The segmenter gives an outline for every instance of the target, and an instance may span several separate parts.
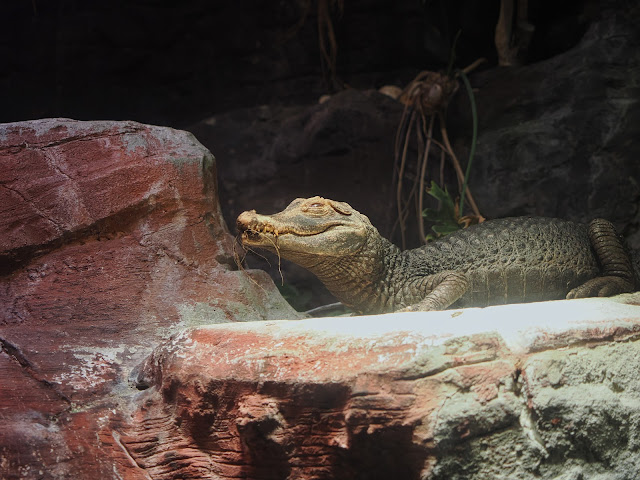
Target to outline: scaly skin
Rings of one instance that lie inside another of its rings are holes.
[[[630,258],[612,225],[606,220],[596,219],[587,226],[557,219],[528,217],[493,220],[451,234],[417,249],[402,252],[394,245],[380,235],[369,219],[346,204],[318,197],[296,199],[282,212],[272,215],[261,215],[253,211],[241,213],[236,223],[244,246],[268,249],[308,269],[317,276],[340,301],[359,313],[380,313],[398,310],[427,310],[595,296],[606,296],[633,291],[637,284]]]

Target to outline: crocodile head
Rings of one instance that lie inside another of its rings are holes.
[[[297,198],[284,211],[271,215],[256,214],[255,210],[242,212],[237,219],[237,227],[241,237],[242,244],[247,247],[259,247],[278,253],[283,257],[303,266],[310,261],[315,262],[320,258],[340,258],[354,255],[362,249],[366,242],[369,232],[374,229],[368,218],[355,210],[350,205],[316,196],[308,199]]]

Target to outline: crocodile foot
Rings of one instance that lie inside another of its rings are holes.
[[[567,299],[594,297],[606,297],[634,291],[634,284],[623,278],[616,276],[603,276],[591,279],[579,286],[571,290],[566,296]]]
[[[403,312],[426,311],[435,311],[445,309],[457,300],[464,294],[468,287],[468,281],[464,273],[456,271],[444,271],[433,275],[429,275],[421,279],[422,283],[421,288],[423,291],[428,292],[421,300],[397,311]]]
[[[631,259],[621,239],[618,235],[612,223],[603,219],[594,219],[589,223],[588,232],[591,245],[602,268],[602,276],[596,277],[573,289],[566,295],[566,299],[593,297],[605,297],[634,291],[636,283]]]

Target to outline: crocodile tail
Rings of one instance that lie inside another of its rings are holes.
[[[632,263],[634,271],[635,277],[635,286],[636,290],[640,289],[640,249],[629,249],[632,259]]]

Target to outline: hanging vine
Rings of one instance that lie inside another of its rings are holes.
[[[446,189],[435,189],[433,180],[429,189],[426,185],[426,176],[428,160],[434,146],[440,150],[440,185],[444,185],[444,168],[446,157],[450,160],[456,174],[460,196],[459,204],[452,202],[451,219],[447,228],[437,224],[434,230],[437,234],[450,229],[453,224],[463,226],[484,221],[468,185],[468,179],[474,153],[477,134],[477,118],[473,93],[466,75],[485,60],[481,59],[463,69],[448,74],[423,70],[404,90],[398,99],[405,105],[396,136],[395,146],[397,225],[400,231],[402,246],[406,248],[407,223],[412,204],[415,205],[419,235],[422,242],[427,242],[430,237],[425,233],[424,218],[437,222],[444,222],[443,215],[434,215],[434,211],[424,207],[424,194],[427,193],[442,202],[449,194]],[[473,123],[472,145],[465,173],[450,143],[446,123],[446,110],[451,99],[460,87],[458,79],[462,79],[471,102]],[[413,183],[407,192],[404,181],[408,164],[408,152],[413,137],[417,145],[417,155]],[[472,211],[472,215],[463,216],[465,198]],[[437,121],[439,133],[439,140],[434,136]]]

